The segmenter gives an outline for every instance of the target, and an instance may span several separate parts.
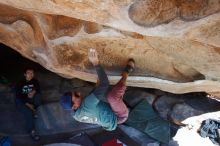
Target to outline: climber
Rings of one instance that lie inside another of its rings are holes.
[[[18,109],[24,116],[26,122],[26,126],[27,130],[30,134],[31,137],[35,140],[39,140],[40,138],[40,136],[36,134],[36,132],[34,124],[34,118],[37,118],[36,111],[37,107],[39,107],[41,103],[40,92],[40,87],[37,79],[34,78],[34,70],[31,68],[26,68],[24,74],[24,79],[17,83],[16,88],[16,104]]]
[[[110,92],[107,92],[109,87],[109,81],[107,76],[105,72],[99,63],[98,55],[96,49],[89,49],[88,56],[89,61],[92,63],[96,70],[98,77],[97,85],[94,90],[90,94],[90,95],[85,98],[81,96],[80,92],[73,92],[71,96],[62,96],[60,102],[63,108],[67,110],[71,108],[73,112],[74,110],[73,118],[80,122],[88,123],[97,124],[101,126],[106,130],[111,131],[117,128],[117,124],[121,124],[125,122],[128,117],[128,109],[123,100],[123,96],[125,92],[126,88],[126,80],[128,76],[134,69],[135,63],[133,59],[129,59],[127,65],[122,73],[122,76],[118,83],[114,86]],[[106,92],[108,94],[105,99]],[[103,101],[107,100],[107,102]]]

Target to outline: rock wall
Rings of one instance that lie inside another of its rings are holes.
[[[174,93],[182,93],[203,91],[219,95],[220,87],[220,0],[123,0],[84,0],[78,1],[64,0],[49,0],[45,1],[25,0],[16,1],[10,0],[0,0],[0,42],[6,44],[26,57],[40,64],[49,70],[67,78],[72,78],[74,77],[89,81],[95,82],[97,77],[94,70],[87,57],[87,52],[88,48],[93,47],[97,49],[101,63],[107,71],[111,84],[115,84],[120,77],[120,74],[128,58],[134,58],[136,62],[136,70],[131,75],[128,80],[128,85],[133,86],[151,88],[155,88]]]

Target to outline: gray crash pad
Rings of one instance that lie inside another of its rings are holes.
[[[100,126],[93,124],[91,124],[81,123],[73,119],[71,110],[63,110],[59,103],[57,102],[53,103],[52,103],[40,106],[37,111],[38,117],[36,120],[36,127],[39,133],[39,134],[43,135],[52,134],[62,133],[78,131],[94,128],[100,127]]]

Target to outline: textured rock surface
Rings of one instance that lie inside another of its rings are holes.
[[[74,77],[89,81],[96,82],[96,77],[95,72],[87,58],[87,49],[91,47],[96,48],[99,54],[100,60],[106,70],[113,85],[119,78],[120,73],[128,58],[133,57],[136,61],[136,70],[131,76],[128,81],[128,85],[133,86],[155,88],[174,93],[181,93],[203,91],[217,94],[220,90],[220,8],[220,0],[195,0],[191,1],[175,0],[128,0],[124,1],[112,0],[105,1],[99,0],[68,1],[56,0],[39,1],[31,0],[22,0],[18,1],[8,0],[0,0],[0,42],[9,46],[19,52],[24,56],[40,64],[49,70],[68,78]]]

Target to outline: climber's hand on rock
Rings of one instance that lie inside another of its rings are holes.
[[[97,49],[90,48],[88,51],[88,57],[90,62],[95,66],[99,64],[98,54],[96,50]]]

